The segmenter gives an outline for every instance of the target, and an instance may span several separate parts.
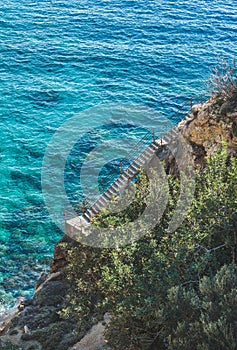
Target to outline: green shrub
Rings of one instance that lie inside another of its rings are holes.
[[[71,263],[68,268],[68,274],[72,287],[64,313],[68,318],[70,314],[77,314],[79,331],[103,317],[105,311],[110,312],[113,317],[107,328],[106,336],[112,349],[127,350],[200,349],[235,349],[236,339],[235,329],[236,325],[236,272],[237,258],[236,254],[237,242],[237,158],[227,156],[225,149],[220,149],[214,156],[206,159],[206,167],[196,171],[196,190],[194,200],[185,220],[173,234],[167,230],[168,223],[175,209],[180,186],[179,179],[169,176],[169,202],[161,222],[141,239],[133,244],[117,249],[101,250],[89,247],[75,246],[70,252]],[[145,205],[144,190],[146,186],[146,177],[141,177],[135,202],[123,215],[115,216],[103,213],[97,223],[103,225],[126,221]]]

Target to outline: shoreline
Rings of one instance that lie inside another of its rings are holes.
[[[19,311],[19,307],[20,303],[18,305],[17,302],[14,306],[8,309],[7,308],[3,314],[0,314],[0,336],[4,334],[8,327],[8,323],[10,325],[11,320],[17,315]]]

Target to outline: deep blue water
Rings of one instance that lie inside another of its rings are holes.
[[[31,295],[38,274],[48,268],[48,263],[53,251],[53,246],[62,234],[52,222],[45,207],[41,190],[41,166],[46,146],[56,130],[63,122],[86,109],[101,104],[121,103],[138,104],[153,109],[175,123],[183,116],[175,113],[189,98],[208,95],[205,84],[219,56],[231,61],[236,55],[237,33],[237,8],[234,0],[196,0],[189,1],[135,0],[60,0],[44,1],[22,0],[1,0],[0,13],[0,165],[1,169],[0,186],[0,302],[3,308],[16,297]],[[77,191],[74,170],[69,168],[66,176],[68,196],[72,199],[80,201],[82,197],[74,195]],[[90,140],[83,144],[83,152],[91,148]],[[141,136],[137,130],[130,130],[137,139]],[[93,121],[89,120],[88,128],[93,128]],[[124,132],[116,128],[117,133]],[[113,169],[112,161],[109,169]]]

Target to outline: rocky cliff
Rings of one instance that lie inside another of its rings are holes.
[[[73,350],[104,350],[108,349],[103,336],[105,325],[108,321],[108,317],[106,314],[104,320],[94,325],[91,329],[88,326],[88,334],[76,332],[77,328],[77,320],[72,318],[68,319],[61,319],[59,312],[63,308],[66,296],[70,286],[65,275],[65,267],[67,266],[68,256],[67,251],[63,247],[66,242],[69,246],[76,243],[65,235],[55,246],[54,253],[54,258],[51,263],[49,274],[42,274],[36,283],[36,287],[33,299],[22,301],[18,307],[10,311],[6,317],[0,321],[0,349],[44,350],[64,350],[68,349]]]
[[[220,146],[223,141],[226,141],[228,150],[230,154],[236,154],[237,148],[237,96],[225,102],[213,97],[204,104],[198,104],[193,106],[189,114],[177,125],[181,133],[185,138],[193,147],[193,155],[195,160],[202,159],[206,155],[210,155]]]

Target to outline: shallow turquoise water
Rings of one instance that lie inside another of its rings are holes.
[[[175,122],[181,118],[182,114],[174,114],[190,97],[207,96],[205,84],[211,70],[216,64],[218,55],[230,60],[236,55],[237,31],[237,10],[235,2],[231,0],[203,1],[152,1],[84,0],[80,1],[68,0],[58,1],[8,0],[1,3],[0,12],[0,123],[1,130],[0,155],[1,176],[0,181],[0,258],[0,300],[4,307],[16,297],[31,295],[37,275],[48,266],[48,261],[52,255],[54,243],[61,237],[61,233],[51,221],[45,207],[41,191],[41,165],[46,146],[53,134],[64,121],[87,108],[100,104],[117,103],[139,104],[153,109]],[[74,171],[70,167],[67,174],[68,194],[74,201],[81,199],[73,194],[77,190]],[[91,147],[89,140],[81,151],[85,152]],[[140,138],[140,133],[134,130],[134,137]]]

